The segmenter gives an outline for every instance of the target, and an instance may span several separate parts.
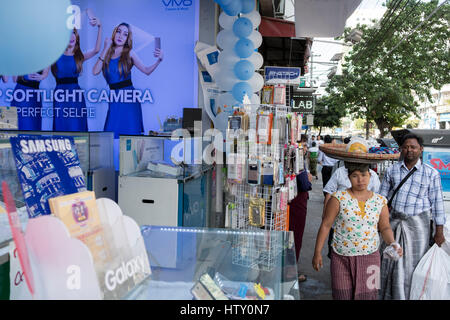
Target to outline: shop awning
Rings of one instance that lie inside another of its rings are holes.
[[[261,19],[261,23],[259,27],[259,31],[263,37],[295,37],[295,23],[290,21],[263,16]]]

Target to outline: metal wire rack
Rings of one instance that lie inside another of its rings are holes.
[[[255,232],[235,239],[232,253],[234,264],[271,271],[276,264],[277,258],[283,250],[283,243],[279,242],[279,237],[270,237],[270,232],[262,234],[261,229],[271,231],[288,231],[287,194],[285,184],[266,185],[262,184],[256,185],[249,184],[245,178],[241,181],[227,180],[225,199],[228,204],[226,225],[234,229],[243,229]],[[265,105],[247,105],[245,110],[249,116],[249,129],[248,134],[245,138],[246,147],[242,147],[242,136],[240,151],[248,152],[244,157],[246,161],[253,160],[279,162],[291,161],[295,155],[289,152],[289,133],[271,131],[281,135],[281,141],[279,136],[272,136],[274,143],[268,144],[256,143],[256,137],[249,137],[249,135],[256,134],[256,119],[258,113],[268,111],[273,114],[274,124],[277,120],[286,122],[289,111],[288,107]],[[256,210],[252,206],[253,201],[261,203],[264,199],[263,205]],[[256,220],[260,223],[255,223],[251,213],[255,211],[261,215]],[[246,162],[243,167],[247,167]]]

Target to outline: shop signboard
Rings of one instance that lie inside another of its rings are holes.
[[[293,67],[285,67],[267,66],[264,68],[265,80],[266,84],[294,84],[299,85],[300,83],[301,68]]]
[[[439,115],[439,121],[450,121],[450,113],[443,113]]]
[[[308,114],[312,114],[314,113],[315,103],[315,98],[316,97],[311,94],[305,93],[294,93],[292,96],[291,104],[292,108],[292,110],[299,113]]]
[[[17,79],[20,83],[13,82],[11,75],[6,83],[0,82],[0,106],[18,106],[18,130],[69,131],[114,131],[116,140],[119,134],[140,134],[159,130],[158,117],[163,123],[166,118],[182,117],[183,108],[198,106],[198,68],[194,49],[198,36],[199,14],[200,0],[179,1],[167,0],[133,0],[126,2],[119,0],[98,1],[94,0],[72,0],[67,12],[67,27],[74,30],[72,41],[79,45],[85,60],[79,60],[73,56],[62,55],[53,65],[39,73],[39,77],[44,77],[40,82],[34,81],[38,73]],[[123,55],[119,58],[101,55],[107,43],[106,39],[112,42],[111,47],[124,45]],[[121,68],[126,65],[125,61],[131,61],[130,71]],[[94,65],[101,67],[94,76]],[[31,48],[28,52],[32,60],[33,52]],[[100,51],[95,53],[96,44],[100,47]]]
[[[412,129],[395,130],[391,132],[393,137],[400,146],[401,144],[403,136],[408,133],[413,133],[423,138],[424,151],[422,156],[423,162],[434,168],[439,172],[443,189],[444,200],[450,201],[450,137],[449,130],[434,130]],[[450,208],[447,204],[446,207]]]
[[[433,148],[425,147],[423,154],[423,162],[435,168],[439,172],[445,200],[450,200],[450,150],[446,148]]]
[[[299,86],[301,88],[306,87],[306,77],[300,77],[300,81]]]

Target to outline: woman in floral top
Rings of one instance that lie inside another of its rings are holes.
[[[386,198],[367,189],[370,180],[369,165],[363,164],[349,163],[347,167],[352,187],[344,191],[335,192],[327,204],[324,218],[318,232],[313,262],[314,269],[318,272],[323,265],[321,252],[331,227],[335,230],[332,242],[331,266],[332,288],[333,299],[344,300],[373,300],[378,299],[380,260],[378,231],[386,243],[391,244],[395,243],[393,233],[389,223],[389,215]],[[398,254],[402,256],[402,249],[397,247]]]

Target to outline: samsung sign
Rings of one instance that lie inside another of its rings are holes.
[[[265,67],[265,78],[266,84],[295,84],[300,85],[301,68],[291,67],[272,67],[268,66],[270,67]]]

